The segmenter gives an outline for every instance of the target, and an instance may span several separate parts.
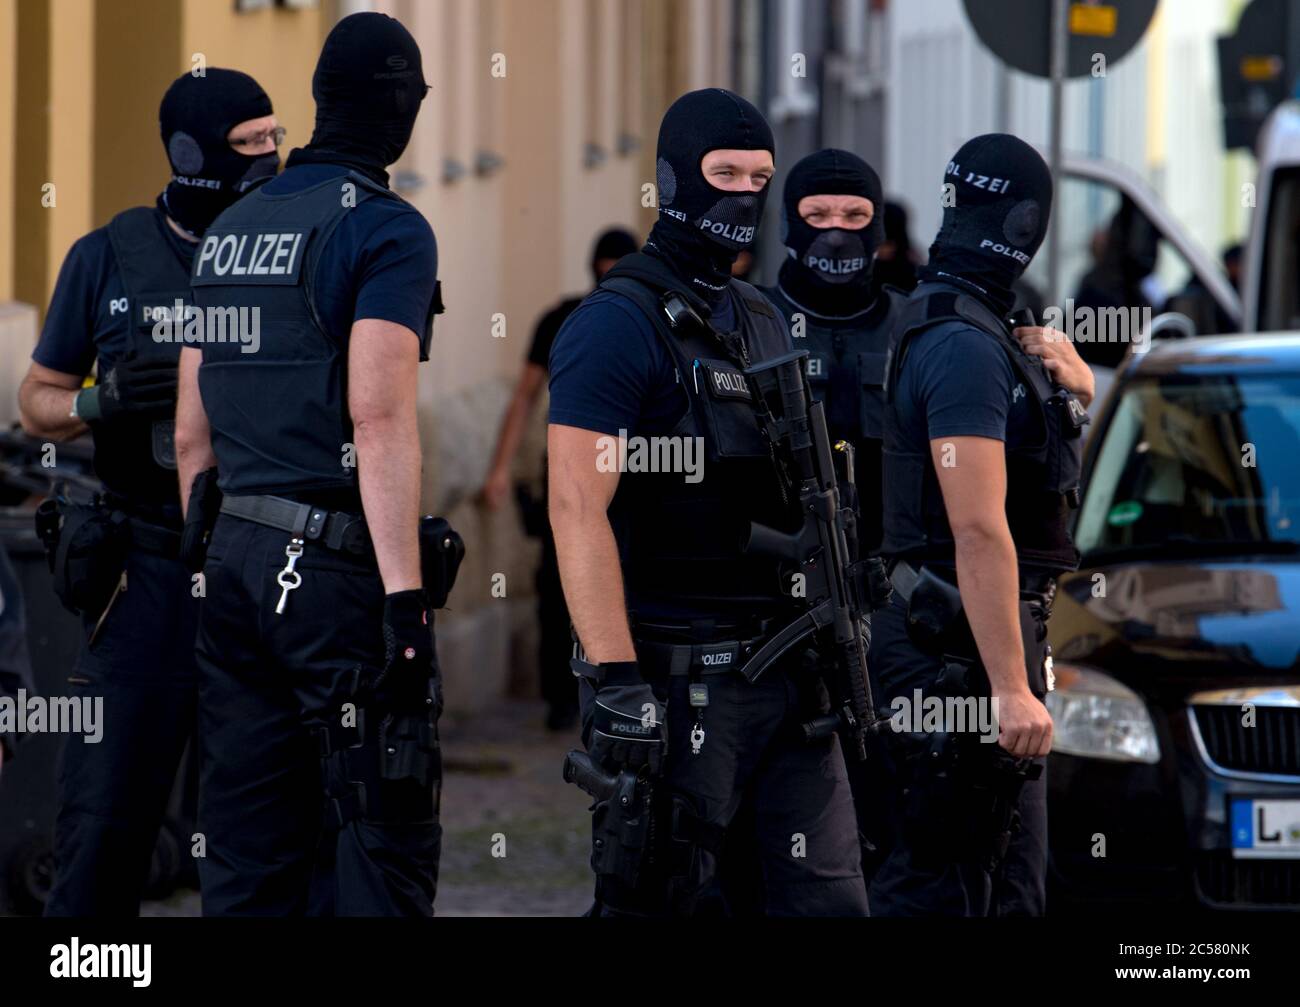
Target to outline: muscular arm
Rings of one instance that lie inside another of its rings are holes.
[[[217,461],[211,445],[210,428],[198,385],[198,370],[202,360],[202,350],[196,347],[182,347],[178,369],[178,393],[175,423],[175,446],[182,513],[186,510],[194,478],[201,472],[216,465]]]
[[[1045,755],[1050,747],[1051,721],[1028,685],[1019,620],[1019,586],[1016,553],[1004,510],[1007,485],[1004,443],[989,437],[952,437],[931,440],[930,447],[956,549],[957,575],[962,602],[993,692],[998,701],[1003,746],[1014,755]]]
[[[483,495],[488,505],[494,509],[502,503],[508,489],[509,470],[523,437],[529,415],[535,406],[546,376],[546,370],[537,364],[530,362],[525,364],[502,422],[487,478],[483,488]]]
[[[348,369],[348,406],[353,424],[362,504],[386,594],[421,588],[418,530],[421,478],[421,454],[416,410],[419,343],[416,333],[401,324],[375,319],[359,319],[353,324],[349,346]]]
[[[597,465],[599,433],[570,426],[551,424],[548,429],[549,487],[549,510],[565,596],[576,631],[589,661],[596,664],[637,660],[628,621],[618,549],[607,512],[619,482],[619,472],[601,472]]]
[[[33,361],[19,388],[19,404],[22,429],[29,435],[56,441],[63,441],[79,436],[88,426],[81,420],[71,416],[73,402],[83,383],[84,377],[54,370]]]

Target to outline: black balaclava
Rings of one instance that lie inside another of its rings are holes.
[[[870,285],[874,255],[884,236],[883,191],[878,175],[865,161],[850,152],[831,148],[812,153],[796,164],[785,180],[783,240],[790,253],[780,270],[779,285],[796,303],[820,315],[845,316],[861,313],[871,302]],[[803,220],[799,212],[799,201],[813,195],[847,195],[863,197],[871,202],[874,214],[870,223],[861,229],[817,228]]]
[[[232,148],[227,138],[230,129],[241,122],[273,114],[271,99],[250,75],[230,69],[207,68],[203,77],[186,73],[174,81],[162,99],[159,115],[161,135],[174,176],[157,201],[160,209],[195,237],[201,236],[211,222],[256,182],[274,175],[279,165],[279,154],[246,155]]]
[[[999,313],[1009,312],[1015,300],[1011,287],[1023,273],[1045,237],[1049,221],[1053,189],[1050,171],[1040,155],[1022,140],[1007,134],[985,134],[969,141],[961,147],[946,167],[944,184],[952,205],[945,205],[941,227],[930,250],[930,262],[921,273],[924,280],[957,280],[975,288]]]
[[[636,237],[626,229],[615,227],[602,232],[593,247],[591,261],[594,282],[598,284],[601,278],[596,272],[596,264],[602,260],[618,260],[637,251],[639,247]]]
[[[775,141],[768,123],[752,104],[728,90],[713,88],[685,93],[668,109],[661,124],[657,149],[657,178],[659,217],[651,232],[646,250],[662,258],[705,300],[717,304],[730,281],[730,269],[740,251],[753,242],[767,196],[767,187],[758,192],[731,192],[714,187],[702,174],[701,161],[708,152],[721,149],[762,150],[775,154]]]
[[[385,186],[389,183],[386,167],[397,161],[407,146],[427,87],[422,72],[421,53],[415,40],[399,21],[382,13],[364,12],[346,16],[335,25],[325,40],[312,80],[312,92],[316,105],[315,129],[307,147],[292,151],[287,165],[316,162],[347,165]]]

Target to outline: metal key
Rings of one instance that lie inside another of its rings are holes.
[[[690,740],[692,755],[699,755],[705,739],[705,731],[701,722],[697,722],[690,733]]]
[[[303,539],[295,538],[286,546],[285,553],[288,559],[285,567],[277,573],[276,582],[283,589],[274,613],[278,615],[284,612],[289,592],[301,586],[302,577],[294,568],[297,560],[303,553]]]

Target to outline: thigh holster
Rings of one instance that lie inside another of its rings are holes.
[[[326,802],[325,817],[327,827],[338,828],[358,819],[374,822],[415,823],[437,819],[441,778],[440,746],[435,722],[429,714],[379,716],[363,708],[356,710],[356,726],[337,724],[320,725],[316,730]]]

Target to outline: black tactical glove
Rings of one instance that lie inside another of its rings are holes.
[[[387,595],[385,599],[383,632],[385,644],[385,662],[383,670],[374,683],[373,692],[381,708],[388,712],[409,714],[426,712],[432,706],[435,718],[442,710],[440,671],[437,663],[433,634],[433,613],[423,590],[410,590]]]
[[[177,396],[178,361],[159,358],[126,360],[109,369],[98,384],[82,390],[77,394],[75,408],[78,417],[88,422],[110,421],[127,414],[146,416],[170,416],[174,413]]]
[[[590,725],[587,732],[587,750],[593,761],[612,772],[627,770],[638,772],[644,767],[654,776],[660,772],[666,747],[665,710],[649,686],[639,676],[635,662],[601,664],[602,680],[596,692]]]

